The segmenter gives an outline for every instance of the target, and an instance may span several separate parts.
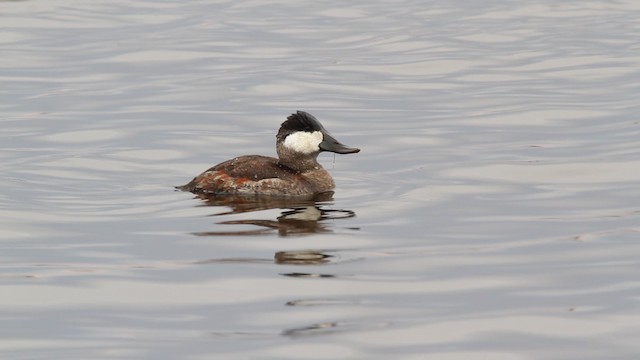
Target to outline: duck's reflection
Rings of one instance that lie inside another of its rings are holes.
[[[224,211],[211,215],[215,216],[229,216],[235,214],[254,212],[273,209],[282,209],[281,214],[274,219],[250,219],[228,220],[216,222],[221,225],[251,225],[259,227],[247,230],[195,232],[191,234],[199,236],[240,236],[270,234],[276,232],[281,236],[301,234],[331,232],[326,220],[333,220],[350,218],[355,216],[354,211],[339,209],[327,209],[332,204],[333,192],[327,192],[310,199],[296,199],[259,197],[207,195],[201,194],[197,196],[203,201],[203,206],[226,207]]]
[[[319,251],[313,250],[303,250],[299,251],[282,251],[276,252],[275,256],[274,256],[276,264],[301,265],[319,265],[329,263],[334,256]]]
[[[334,256],[317,250],[298,250],[296,251],[280,251],[275,254],[275,263],[283,265],[323,265],[335,261]],[[281,273],[281,275],[289,277],[308,278],[331,278],[336,277],[333,275],[320,273],[298,272],[291,272],[287,273]]]

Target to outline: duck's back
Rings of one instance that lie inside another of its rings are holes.
[[[328,172],[321,167],[310,172],[299,173],[279,163],[277,158],[257,155],[239,156],[221,163],[203,172],[186,185],[177,188],[181,190],[197,193],[226,194],[250,194],[296,196],[307,195],[330,190],[335,186]]]

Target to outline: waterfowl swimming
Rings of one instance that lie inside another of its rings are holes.
[[[330,191],[334,188],[335,184],[330,174],[318,163],[317,158],[320,152],[327,151],[342,154],[358,153],[361,149],[345,146],[333,137],[329,133],[313,115],[303,111],[297,111],[283,122],[276,136],[276,149],[278,158],[256,155],[240,156],[214,166],[197,176],[188,184],[176,187],[180,190],[203,194],[265,195],[272,196],[310,196]]]

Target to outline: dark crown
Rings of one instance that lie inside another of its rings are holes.
[[[306,112],[302,111],[297,111],[297,112],[287,117],[286,121],[282,123],[279,131],[276,138],[283,139],[288,135],[295,132],[302,131],[308,132],[321,131],[325,130],[318,120],[312,115]]]

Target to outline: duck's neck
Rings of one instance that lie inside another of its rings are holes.
[[[322,166],[318,163],[317,158],[320,152],[316,152],[309,154],[302,154],[298,152],[295,152],[285,147],[282,143],[277,144],[278,162],[283,165],[295,171],[300,173],[308,171],[322,169]]]

